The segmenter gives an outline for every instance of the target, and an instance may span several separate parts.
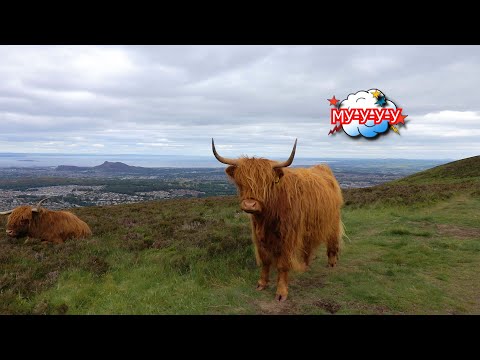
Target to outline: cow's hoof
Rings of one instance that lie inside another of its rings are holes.
[[[256,290],[261,291],[267,288],[268,284],[257,284]]]
[[[275,300],[279,302],[283,302],[287,300],[287,294],[276,294],[275,299]]]
[[[305,263],[304,263],[300,265],[298,271],[301,272],[306,272],[310,270],[310,266]]]

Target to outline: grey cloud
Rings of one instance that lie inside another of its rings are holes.
[[[39,151],[55,151],[53,145],[46,145],[54,139],[81,138],[86,140],[71,142],[73,150],[64,148],[56,150],[82,152],[82,147],[105,153],[119,152],[197,155],[210,155],[209,144],[211,136],[228,147],[222,148],[228,156],[251,152],[256,155],[281,157],[288,151],[294,138],[299,137],[299,152],[307,156],[322,156],[399,157],[443,157],[448,148],[453,157],[480,154],[476,135],[442,136],[455,130],[455,112],[450,120],[435,121],[434,130],[427,132],[430,119],[423,116],[444,110],[480,112],[477,85],[480,79],[480,47],[476,46],[53,46],[0,46],[0,120],[2,124],[0,135],[0,151],[23,151],[23,146],[37,147]],[[391,134],[374,141],[354,141],[343,134],[329,136],[329,106],[326,99],[334,95],[340,99],[355,91],[378,87],[409,115],[410,125],[400,130],[402,135]],[[462,122],[462,127],[480,130],[479,121]]]

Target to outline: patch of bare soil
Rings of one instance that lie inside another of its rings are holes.
[[[290,282],[290,286],[295,289],[302,289],[300,290],[311,288],[313,287],[318,288],[325,287],[324,280],[325,275],[321,274],[314,273],[310,270],[311,271],[302,276],[294,277],[293,276]],[[304,276],[308,274],[310,276]]]
[[[306,298],[304,294],[308,293],[308,290],[312,288],[320,288],[325,286],[325,274],[312,269],[304,273],[296,273],[290,278],[289,289],[289,298],[284,302],[279,302],[274,299],[275,282],[273,278],[269,288],[271,291],[271,300],[258,300],[254,302],[259,314],[278,315],[286,315],[303,314],[302,307],[304,305],[312,305],[320,307],[331,313],[335,313],[340,309],[340,305],[335,303],[316,299],[314,300]]]
[[[337,313],[341,308],[340,304],[332,300],[320,299],[316,299],[312,301],[312,299],[299,299],[297,300],[290,297],[284,302],[280,302],[276,301],[272,298],[271,300],[261,300],[255,301],[255,305],[257,308],[259,314],[278,315],[288,315],[303,314],[302,305],[305,306],[312,305],[320,308],[331,314]]]
[[[437,231],[440,235],[445,235],[450,236],[461,239],[464,239],[480,237],[480,228],[462,227],[450,224],[439,224],[435,226]]]
[[[271,315],[287,315],[302,314],[296,302],[289,299],[283,302],[276,301],[272,296],[272,300],[261,300],[254,302],[258,309],[258,314]]]
[[[334,301],[320,299],[315,301],[312,304],[318,307],[323,309],[331,314],[335,314],[336,313],[340,310],[341,307],[342,306]]]
[[[361,310],[367,311],[369,313],[373,315],[376,315],[391,314],[392,312],[388,307],[381,305],[368,304],[356,302],[349,302],[348,305],[349,307],[354,308]]]

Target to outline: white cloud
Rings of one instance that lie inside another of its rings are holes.
[[[89,47],[80,52],[75,52],[71,63],[73,70],[86,75],[92,78],[97,78],[104,79],[112,76],[123,75],[136,70],[135,66],[129,58],[128,53],[122,49],[106,47],[107,48],[93,47]]]
[[[469,123],[475,127],[475,122],[480,122],[480,112],[474,111],[454,111],[446,110],[432,113],[428,113],[422,116],[417,117],[418,120],[423,121],[423,120],[438,123],[438,124],[443,123],[450,123],[465,122],[465,124]]]
[[[155,142],[154,143],[150,142],[151,143],[145,143],[141,142],[136,144],[139,145],[150,147],[182,147],[186,145],[180,144],[171,144]]]

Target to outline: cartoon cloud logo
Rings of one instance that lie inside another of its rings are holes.
[[[373,88],[366,91],[360,91],[348,95],[346,99],[339,101],[333,97],[333,99],[328,99],[331,105],[335,107],[332,111],[332,118],[331,123],[336,124],[340,122],[334,129],[330,130],[329,135],[341,129],[348,135],[352,137],[362,136],[368,138],[373,138],[380,134],[384,133],[391,129],[399,134],[398,130],[395,126],[396,124],[403,123],[406,116],[401,114],[402,109],[398,109],[395,103],[387,99],[385,95],[378,89]]]

